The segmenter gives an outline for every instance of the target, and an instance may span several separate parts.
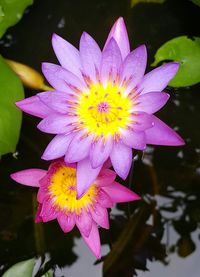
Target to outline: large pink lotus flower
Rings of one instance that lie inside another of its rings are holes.
[[[47,222],[51,220],[57,219],[60,226],[65,233],[70,232],[76,224],[84,240],[97,258],[101,257],[100,248],[100,240],[99,236],[98,225],[106,229],[109,229],[109,223],[107,209],[112,207],[116,203],[138,200],[140,197],[130,190],[114,181],[116,176],[115,172],[107,168],[105,164],[97,178],[82,198],[78,199],[76,197],[76,164],[67,164],[62,160],[57,160],[50,165],[48,171],[40,169],[29,169],[20,171],[12,174],[11,178],[21,184],[40,188],[39,189],[37,199],[39,203],[36,218],[36,222]]]
[[[41,131],[56,135],[47,147],[42,157],[46,160],[52,160],[64,156],[67,163],[78,162],[77,171],[77,190],[78,196],[83,195],[100,171],[104,162],[110,157],[114,169],[121,178],[126,179],[132,163],[132,149],[144,150],[147,144],[178,146],[185,144],[178,134],[155,116],[153,114],[163,107],[169,98],[168,94],[162,91],[175,75],[179,67],[178,63],[173,62],[165,64],[144,75],[146,66],[147,55],[145,46],[143,45],[130,52],[129,40],[123,18],[119,18],[112,27],[102,52],[92,37],[85,32],[81,35],[79,51],[67,41],[54,34],[52,40],[53,48],[61,66],[49,63],[43,63],[42,70],[46,78],[56,91],[52,92],[44,92],[16,103],[21,110],[44,119],[37,125]]]

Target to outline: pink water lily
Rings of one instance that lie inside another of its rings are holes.
[[[119,18],[112,28],[102,51],[92,37],[85,32],[81,35],[79,51],[67,41],[54,34],[52,40],[53,48],[61,66],[49,63],[43,63],[42,70],[46,78],[56,91],[50,92],[43,92],[24,100],[17,102],[17,106],[22,110],[43,119],[38,126],[41,131],[56,135],[47,147],[42,157],[46,160],[52,160],[64,156],[65,161],[69,163],[78,162],[77,169],[77,192],[79,197],[85,193],[100,171],[104,162],[110,157],[114,169],[121,178],[126,179],[132,163],[132,149],[144,150],[148,144],[176,146],[185,144],[180,136],[173,130],[155,116],[153,114],[165,105],[169,98],[169,94],[162,92],[169,82],[175,75],[179,67],[179,63],[173,62],[165,64],[144,75],[146,67],[147,57],[146,47],[142,45],[131,52],[126,28],[123,18]]]
[[[94,254],[97,258],[101,257],[99,232],[98,229],[98,225],[105,229],[109,229],[109,224],[107,208],[111,208],[116,203],[138,200],[140,197],[130,190],[114,181],[116,176],[115,172],[109,169],[105,165],[94,182],[84,196],[78,200],[76,197],[76,164],[67,164],[62,160],[57,160],[51,164],[48,170],[36,169],[29,169],[20,171],[12,174],[11,178],[21,184],[40,188],[39,189],[37,199],[39,203],[36,218],[36,222],[47,222],[56,219],[64,232],[70,232],[76,224],[84,240]]]

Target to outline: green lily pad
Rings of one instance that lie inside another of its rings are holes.
[[[33,270],[34,268],[35,260],[34,258],[32,259],[26,260],[18,263],[14,265],[5,272],[2,277],[32,277]]]
[[[22,118],[22,112],[15,106],[15,102],[24,98],[24,92],[22,84],[20,80],[14,72],[10,68],[6,63],[0,55],[0,100],[1,98],[0,105],[0,156],[4,154],[12,152],[14,154],[19,137]]]
[[[16,24],[21,18],[26,7],[32,4],[33,2],[33,0],[1,0],[0,3],[0,38],[1,38],[7,29],[7,28]]]
[[[175,87],[181,87],[194,85],[200,82],[200,37],[194,37],[194,39],[191,39],[186,36],[180,36],[169,41],[162,45],[157,51],[155,55],[155,60],[152,66],[156,66],[159,63],[165,61],[175,61],[180,62],[180,68],[174,79],[170,83],[169,85]]]

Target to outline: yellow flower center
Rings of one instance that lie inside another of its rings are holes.
[[[110,82],[105,89],[101,84],[92,85],[89,92],[84,92],[80,95],[78,99],[78,103],[76,109],[76,113],[79,118],[81,126],[84,127],[90,134],[90,132],[98,136],[116,135],[120,133],[120,128],[126,128],[129,123],[130,123],[131,119],[130,119],[132,104],[131,100],[121,91],[119,91],[118,85],[113,85]]]
[[[66,211],[66,213],[70,212],[74,212],[78,215],[80,213],[82,209],[87,209],[86,210],[93,205],[96,200],[96,196],[97,196],[99,190],[98,187],[93,184],[82,198],[78,199],[76,199],[76,169],[62,165],[56,171],[52,176],[50,182],[48,189],[51,195],[51,197],[56,207]]]

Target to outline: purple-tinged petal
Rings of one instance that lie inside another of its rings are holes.
[[[75,95],[81,91],[87,91],[87,88],[84,82],[85,81],[82,81],[75,75],[71,72],[61,67],[61,66],[50,63],[43,63],[42,66],[42,71],[47,80],[51,86],[55,88],[57,90],[63,92],[63,91],[70,94]]]
[[[63,67],[71,72],[76,75],[80,77],[81,77],[81,65],[79,51],[71,44],[56,34],[53,34],[52,39],[52,45],[57,58],[62,66]]]
[[[105,161],[104,165],[103,163],[103,168],[111,168],[112,166],[112,164],[110,158],[108,158],[107,161]]]
[[[108,195],[104,190],[105,189],[101,189],[98,194],[98,202],[100,205],[101,206],[104,208],[109,208],[113,207],[113,203],[111,199]]]
[[[53,202],[49,199],[45,199],[43,203],[42,204],[42,208],[40,214],[40,215],[42,218],[43,222],[46,222],[56,219],[58,214],[60,213],[58,212],[57,212],[55,207],[53,206]]]
[[[89,188],[92,183],[94,182],[98,175],[102,167],[101,165],[100,167],[93,169],[92,167],[89,158],[85,158],[84,160],[78,162],[77,165],[77,170],[76,174],[77,180],[77,197],[78,199],[82,197],[86,192]]]
[[[111,38],[114,38],[118,45],[120,49],[121,53],[123,59],[128,55],[130,51],[130,47],[129,40],[126,27],[124,21],[122,17],[120,17],[114,24],[109,34],[104,47],[105,48],[109,42]]]
[[[106,141],[103,141],[105,140],[100,138],[97,142],[96,142],[91,145],[90,152],[90,158],[93,169],[94,168],[98,167],[104,163],[108,158],[112,150],[113,142],[113,140],[111,136],[110,136],[106,138]]]
[[[120,79],[121,81],[121,85],[125,87],[125,93],[128,94],[131,90],[135,88],[137,84],[141,81],[144,75],[146,67],[147,59],[147,53],[145,45],[141,45],[130,53],[125,59],[123,63],[121,75]]]
[[[83,73],[90,77],[93,81],[98,81],[96,78],[96,73],[100,71],[101,57],[102,56],[101,51],[98,45],[94,39],[88,34],[85,32],[83,32],[83,33],[80,40],[80,52],[81,62],[83,69]]]
[[[126,202],[138,200],[141,198],[135,193],[124,186],[123,186],[116,182],[114,182],[111,186],[107,186],[103,188],[105,191],[109,196],[114,203]]]
[[[37,96],[33,96],[28,98],[27,98],[23,100],[19,101],[15,103],[18,108],[27,113],[37,117],[43,118],[47,116],[52,113],[52,110],[43,103],[41,101]],[[49,93],[51,93],[50,91]]]
[[[127,145],[128,147],[133,148],[139,150],[144,150],[146,148],[146,144],[145,135],[144,131],[133,131],[126,129],[124,129],[121,134],[121,138],[123,143]]]
[[[74,135],[72,132],[71,134],[65,135],[56,135],[51,141],[48,145],[43,154],[41,158],[45,160],[53,160],[61,157],[65,155],[67,151],[69,145]]]
[[[136,100],[136,105],[135,103],[134,110],[136,111],[140,111],[152,114],[156,112],[165,105],[169,98],[170,97],[169,94],[162,92],[149,92],[151,93],[147,93],[140,95],[139,96]]]
[[[131,167],[132,161],[132,149],[124,144],[119,142],[120,143],[116,143],[113,147],[113,149],[110,156],[113,167],[116,172],[121,178],[125,180],[129,173]]]
[[[63,232],[67,233],[71,231],[74,228],[75,224],[74,216],[71,214],[68,215],[64,213],[59,212],[57,218],[58,222],[60,226],[63,231]]]
[[[38,129],[44,132],[52,134],[63,134],[74,129],[74,126],[72,124],[72,123],[77,121],[77,119],[76,117],[58,114],[51,114],[51,115],[43,119],[37,126]]]
[[[171,62],[158,67],[146,74],[138,87],[138,91],[142,94],[149,92],[162,91],[168,84],[176,74],[179,68],[179,64],[175,62]]]
[[[108,229],[109,229],[109,222],[107,209],[102,207],[98,204],[96,203],[94,207],[90,211],[92,215],[93,220],[100,226],[103,228]]]
[[[67,152],[65,156],[65,161],[69,163],[77,162],[84,159],[85,158],[89,155],[89,151],[91,146],[91,144],[93,137],[92,135],[85,135],[84,132],[80,131],[76,133],[76,134],[70,143]]]
[[[85,242],[96,257],[98,259],[102,258],[101,257],[101,249],[99,233],[98,228],[95,222],[93,222],[91,231],[88,237],[84,236],[85,235],[81,233],[82,236]]]
[[[111,39],[107,45],[106,46],[102,53],[102,57],[100,74],[102,83],[106,88],[106,86],[109,80],[111,81],[112,80],[113,82],[119,78],[119,72],[122,61],[120,50],[116,42],[112,37]]]
[[[152,115],[150,115],[144,112],[139,112],[135,111],[137,112],[133,112],[131,116],[132,121],[132,125],[130,127],[135,131],[143,131],[149,128],[153,128],[151,127],[155,124],[154,123]]]
[[[156,117],[154,116],[153,115],[154,125],[152,128],[145,131],[146,139],[146,143],[149,144],[157,145],[174,146],[180,146],[185,144],[182,138],[172,129],[163,122]]]
[[[82,234],[84,234],[84,236],[88,237],[91,231],[92,225],[92,221],[93,223],[92,218],[90,212],[84,211],[84,209],[80,215],[76,215],[75,220],[77,226],[81,233]]]
[[[28,169],[16,172],[10,175],[11,178],[15,181],[23,185],[35,187],[39,187],[39,180],[43,178],[47,173],[47,171],[46,170],[38,169],[32,168],[34,169]]]
[[[105,168],[103,168],[99,174],[97,178],[95,183],[99,186],[102,187],[109,185],[114,182],[114,181],[116,177],[116,173],[112,170]]]
[[[56,92],[44,92],[37,94],[37,95],[42,102],[43,103],[51,109],[52,109],[57,112],[66,114],[68,112],[72,112],[71,104],[69,104],[69,101],[74,101],[73,96],[69,96],[69,94],[62,92],[54,91]]]

